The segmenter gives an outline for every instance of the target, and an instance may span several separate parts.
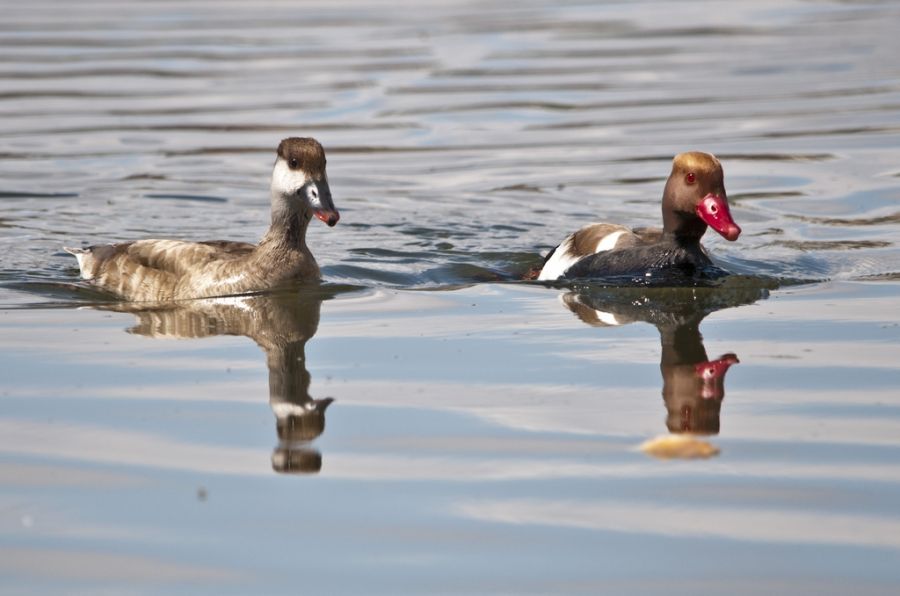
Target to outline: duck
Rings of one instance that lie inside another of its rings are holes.
[[[663,228],[633,228],[611,223],[592,223],[569,235],[547,255],[537,277],[538,281],[609,278],[629,276],[650,277],[672,273],[694,276],[712,268],[712,262],[699,241],[709,226],[728,241],[736,241],[742,231],[731,216],[725,188],[722,164],[714,155],[697,150],[676,155],[662,195]]]
[[[307,227],[313,216],[332,227],[338,223],[340,215],[333,202],[326,172],[326,156],[322,145],[313,138],[290,137],[282,140],[278,146],[271,181],[271,223],[258,244],[220,240],[196,242],[166,239],[148,239],[112,244],[95,245],[84,248],[63,248],[77,259],[81,277],[97,287],[130,301],[165,302],[175,300],[218,297],[266,291],[293,281],[312,281],[320,279],[320,270],[306,242]]]

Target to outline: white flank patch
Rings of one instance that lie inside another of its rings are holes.
[[[619,239],[625,232],[623,229],[609,234],[603,237],[597,245],[594,251],[594,254],[610,250],[615,247]]]
[[[565,271],[581,259],[589,255],[575,255],[571,251],[572,234],[561,243],[552,256],[545,264],[540,273],[537,279],[540,281],[546,281],[555,280],[563,275]],[[592,254],[607,251],[613,249],[616,245],[619,239],[625,232],[625,230],[620,230],[606,235],[599,241]]]
[[[618,320],[614,314],[602,311],[594,310],[595,313],[599,321],[606,325],[611,326],[617,326],[621,324]]]
[[[569,236],[557,248],[551,257],[545,264],[540,273],[537,279],[540,281],[546,281],[555,280],[562,276],[566,270],[581,258],[571,253],[570,250],[571,236]]]
[[[574,298],[573,302],[578,305],[585,307],[593,312],[599,323],[608,326],[617,326],[622,325],[614,314],[608,312],[592,309],[581,300],[574,294],[560,294],[558,298],[562,304],[574,312],[576,312],[572,304],[567,302],[567,298]]]

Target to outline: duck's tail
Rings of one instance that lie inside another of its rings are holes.
[[[81,274],[83,279],[91,279],[92,275],[90,275],[90,267],[87,267],[91,254],[91,247],[85,248],[62,247],[66,252],[73,255],[77,260]]]

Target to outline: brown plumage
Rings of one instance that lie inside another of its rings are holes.
[[[339,221],[339,215],[333,204],[325,170],[325,153],[320,144],[312,138],[288,138],[279,143],[271,184],[271,225],[258,245],[227,241],[196,242],[152,239],[116,244],[64,249],[77,257],[82,277],[97,286],[132,301],[163,301],[239,294],[271,289],[288,282],[319,279],[319,269],[305,241],[306,229],[313,215],[332,227]]]
[[[325,174],[326,160],[324,150],[316,140],[311,138],[294,138],[283,139],[276,150],[277,156],[285,160],[290,169],[307,171],[314,179],[319,179]]]

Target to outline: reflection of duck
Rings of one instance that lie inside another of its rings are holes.
[[[663,379],[663,397],[668,411],[667,428],[672,433],[718,434],[720,426],[720,409],[724,394],[724,378],[729,366],[739,362],[735,354],[727,353],[712,361],[708,359],[699,330],[699,322],[692,321],[674,329],[660,328],[662,350],[660,366]]]
[[[104,308],[135,314],[140,322],[130,332],[150,337],[195,338],[223,335],[244,335],[255,341],[265,353],[269,372],[269,401],[276,418],[276,427],[279,443],[272,456],[272,467],[279,472],[318,472],[322,464],[321,455],[308,444],[324,431],[326,410],[333,398],[315,399],[309,395],[310,375],[305,364],[305,344],[315,333],[318,327],[320,307],[323,296],[321,290],[306,289],[299,294],[291,293],[186,301],[143,308],[135,304],[118,304]]]
[[[663,380],[662,393],[667,410],[666,426],[672,434],[711,435],[719,433],[721,404],[724,397],[724,377],[730,366],[738,362],[737,355],[727,353],[714,360],[708,358],[699,329],[700,322],[709,314],[720,309],[751,303],[767,296],[766,290],[759,288],[670,288],[666,289],[628,288],[606,289],[594,288],[589,290],[568,292],[561,299],[582,321],[595,326],[609,326],[641,321],[653,324],[660,331],[661,345],[660,368]],[[683,441],[667,441],[664,449],[696,449],[698,445]],[[713,455],[717,449],[700,449],[700,454]]]
[[[546,280],[632,276],[651,277],[658,274],[692,276],[713,266],[699,241],[709,226],[730,241],[736,240],[741,231],[731,217],[725,189],[721,164],[713,155],[700,152],[689,152],[676,155],[662,198],[663,229],[631,229],[617,224],[601,223],[590,224],[571,234],[547,256],[537,279]]]
[[[143,240],[117,244],[65,249],[77,258],[82,277],[99,287],[130,300],[153,301],[231,295],[271,289],[292,281],[319,279],[319,269],[305,241],[308,222],[314,216],[332,226],[338,222],[339,215],[333,204],[325,170],[325,154],[321,145],[312,138],[290,138],[282,141],[278,147],[271,183],[271,225],[258,245],[226,241],[191,242],[175,240]]]

